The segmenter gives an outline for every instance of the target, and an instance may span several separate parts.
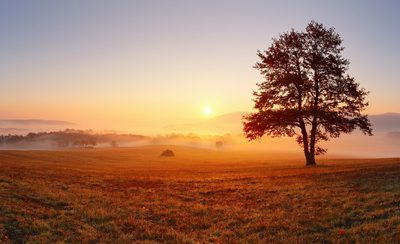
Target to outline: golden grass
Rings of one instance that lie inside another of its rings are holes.
[[[396,243],[400,242],[400,159],[321,160],[321,166],[307,169],[298,155],[280,157],[276,154],[248,152],[225,152],[173,147],[156,146],[131,149],[118,149],[59,151],[0,151],[0,238],[2,242],[45,242],[102,242],[125,243],[137,242],[150,243],[156,242],[179,243],[271,243],[306,243],[315,242],[338,243]],[[171,148],[177,155],[173,158],[162,158],[158,155],[166,148]]]

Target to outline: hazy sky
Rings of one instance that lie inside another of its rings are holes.
[[[268,47],[272,38],[292,28],[302,30],[312,19],[334,27],[344,40],[345,56],[351,61],[350,72],[370,92],[368,113],[400,112],[399,78],[400,42],[400,1],[231,1],[206,0],[198,1],[98,1],[80,0],[52,1],[28,1],[0,0],[0,73],[1,89],[0,118],[36,118],[66,120],[76,122],[88,127],[136,131],[140,128],[158,127],[162,125],[188,123],[205,118],[203,110],[208,104],[215,115],[237,111],[251,110],[252,104],[252,91],[261,77],[252,67],[257,60],[256,51]]]

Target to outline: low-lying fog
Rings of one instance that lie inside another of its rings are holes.
[[[149,136],[129,134],[105,133],[96,133],[92,131],[86,131],[64,128],[71,128],[77,124],[59,121],[34,121],[30,120],[20,121],[0,121],[0,126],[6,125],[17,133],[4,133],[4,128],[0,128],[0,149],[5,150],[62,150],[74,148],[84,148],[88,150],[94,148],[117,147],[136,147],[150,145],[175,145],[204,148],[214,150],[234,150],[257,151],[265,150],[282,153],[295,153],[302,154],[301,148],[296,143],[294,138],[264,138],[258,141],[248,142],[242,134],[240,119],[243,113],[233,113],[220,116],[205,122],[197,124],[168,126],[169,131],[157,136]],[[355,132],[349,135],[342,135],[341,137],[321,144],[322,147],[329,148],[326,157],[400,157],[400,114],[383,114],[370,116],[374,131],[374,136],[365,136],[359,132]],[[49,126],[46,131],[52,130],[57,132],[38,133],[31,128],[39,126]],[[20,125],[30,125],[24,127]]]

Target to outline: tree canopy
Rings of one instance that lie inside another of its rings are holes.
[[[327,150],[316,145],[320,142],[339,137],[343,133],[349,133],[356,129],[360,129],[365,134],[372,135],[371,125],[367,116],[361,113],[368,105],[366,98],[368,92],[357,83],[354,78],[346,74],[349,67],[350,62],[342,56],[343,47],[341,38],[334,28],[327,28],[321,24],[313,21],[301,32],[293,30],[282,34],[277,39],[273,39],[272,44],[268,49],[257,53],[260,60],[254,67],[259,70],[265,81],[257,84],[258,90],[254,92],[254,112],[245,115],[243,119],[245,136],[250,140],[258,139],[265,135],[276,137],[287,136],[291,137],[295,136],[298,144],[303,147],[307,165],[315,165],[315,155],[324,154]]]

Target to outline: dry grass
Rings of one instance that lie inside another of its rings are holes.
[[[151,243],[156,242],[179,243],[249,243],[307,243],[314,242],[337,243],[400,243],[400,159],[350,160],[323,160],[322,166],[311,168],[303,167],[301,160],[292,155],[285,158],[268,158],[264,155],[245,154],[236,152],[219,152],[173,147],[176,157],[164,159],[158,156],[165,147],[147,147],[138,149],[124,149],[52,152],[36,151],[0,151],[0,239],[4,242],[53,242],[106,242],[127,243],[136,242]]]

